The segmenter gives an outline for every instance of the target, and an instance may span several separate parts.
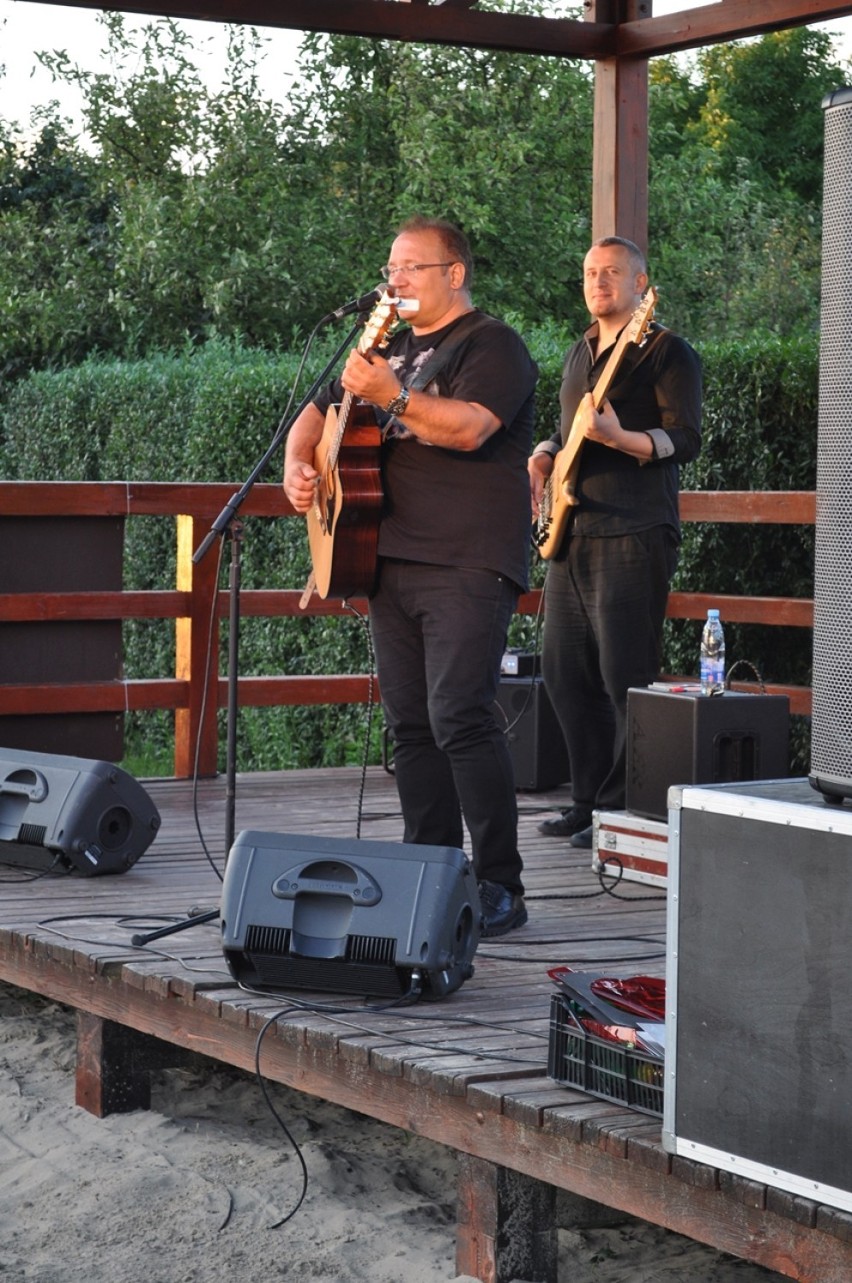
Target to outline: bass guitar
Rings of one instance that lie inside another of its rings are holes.
[[[321,438],[315,450],[313,463],[318,475],[313,503],[305,516],[313,571],[300,603],[304,607],[314,590],[321,597],[347,597],[371,591],[376,573],[378,534],[383,498],[380,467],[381,434],[371,406],[357,404],[354,395],[346,390],[339,406],[329,407]],[[398,320],[399,300],[385,293],[371,314],[356,346],[361,355],[383,347]]]
[[[575,491],[581,452],[585,437],[579,423],[581,411],[578,407],[566,442],[554,458],[552,471],[545,482],[538,515],[533,522],[533,540],[543,560],[552,558],[558,550],[572,509],[578,502]],[[629,344],[642,344],[652,320],[658,296],[653,286],[648,289],[616,342],[592,393],[594,407],[598,411],[605,401],[617,371]]]

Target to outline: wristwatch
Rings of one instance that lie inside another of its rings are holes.
[[[410,389],[403,386],[394,398],[390,400],[385,407],[385,411],[395,416],[401,416],[406,410],[410,397]]]

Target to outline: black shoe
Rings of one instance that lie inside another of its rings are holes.
[[[478,884],[482,911],[480,934],[484,938],[499,936],[524,925],[528,918],[523,896],[513,892],[508,888],[493,882],[483,881]]]
[[[591,824],[586,828],[573,834],[570,839],[570,845],[575,848],[592,850],[593,846],[593,826]]]
[[[575,834],[587,828],[592,822],[592,809],[587,807],[574,805],[563,811],[559,816],[544,820],[538,824],[538,831],[548,836],[571,837]]]

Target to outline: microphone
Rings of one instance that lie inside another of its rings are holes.
[[[355,299],[348,302],[327,314],[320,324],[333,320],[338,320],[354,313],[368,310],[381,300],[385,293],[385,286],[378,286],[369,292]]]

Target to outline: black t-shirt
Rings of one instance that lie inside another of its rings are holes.
[[[439,565],[494,569],[525,589],[528,583],[531,520],[527,460],[531,448],[537,369],[520,336],[503,322],[479,312],[478,321],[453,347],[449,358],[422,390],[443,397],[480,403],[498,417],[502,425],[477,451],[458,451],[423,443],[401,423],[377,410],[376,418],[383,426],[382,469],[385,503],[379,534],[379,555]],[[443,341],[453,345],[453,331],[461,318],[442,330],[418,336],[407,327],[393,335],[382,353],[407,387]],[[314,401],[322,413],[341,396],[337,381]]]
[[[621,424],[627,431],[648,432],[663,430],[671,453],[645,461],[588,439],[582,446],[576,492],[578,500],[570,529],[577,535],[616,535],[632,533],[658,525],[668,525],[679,533],[679,464],[697,457],[701,439],[702,383],[700,361],[694,350],[684,339],[655,324],[643,346],[628,345],[608,395]],[[566,353],[560,396],[562,441],[566,440],[582,396],[594,390],[611,349],[594,355],[590,342],[594,327]]]

